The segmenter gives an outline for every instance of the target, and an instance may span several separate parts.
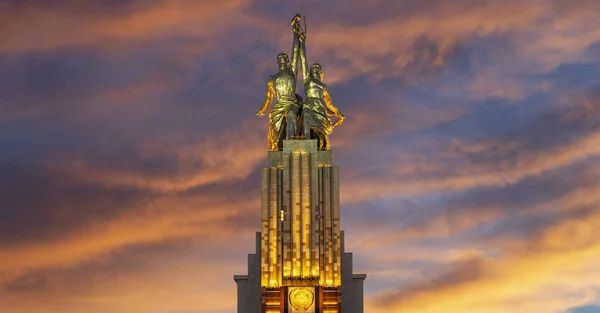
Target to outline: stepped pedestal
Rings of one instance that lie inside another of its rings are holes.
[[[340,229],[339,168],[333,165],[333,151],[318,151],[316,140],[288,140],[283,142],[283,151],[269,151],[267,166],[262,173],[262,229],[257,235],[257,253],[248,255],[248,275],[234,275],[238,288],[238,312],[284,312],[289,313],[302,312],[325,313],[342,312],[346,313],[363,312],[363,282],[367,275],[352,273],[352,254],[344,252],[343,233]]]

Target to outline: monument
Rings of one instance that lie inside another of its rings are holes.
[[[306,59],[306,25],[303,30],[300,25],[301,17],[297,14],[291,22],[294,37],[291,62],[284,51],[277,56],[279,72],[269,77],[267,95],[264,104],[255,115],[262,116],[274,99],[276,103],[269,114],[268,146],[267,167],[262,170],[261,231],[256,233],[256,253],[248,255],[248,275],[233,275],[237,285],[238,313],[295,313],[299,312],[320,313],[363,313],[363,283],[367,275],[353,273],[352,254],[344,251],[344,234],[340,226],[339,168],[333,165],[333,154],[328,138],[335,127],[343,124],[344,116],[334,105],[323,80],[322,66],[316,63],[309,68]],[[297,69],[299,60],[306,100],[296,93]],[[330,116],[336,117],[333,125]]]

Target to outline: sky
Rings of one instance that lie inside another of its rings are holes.
[[[236,313],[235,274],[245,274],[247,253],[253,253],[255,233],[260,227],[260,171],[266,165],[268,117],[254,117],[265,97],[268,77],[277,71],[276,56],[281,51],[290,52],[292,44],[291,17],[304,8],[307,16],[307,59],[322,64],[331,98],[347,119],[330,137],[336,164],[340,166],[341,224],[346,236],[346,250],[354,253],[355,273],[365,273],[365,312],[476,313],[600,313],[600,18],[600,0],[466,0],[462,1],[356,0],[1,0],[0,5],[0,313]]]

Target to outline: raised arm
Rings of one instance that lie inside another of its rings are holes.
[[[299,46],[299,34],[300,33],[295,30],[294,31],[294,38],[293,43],[292,54],[290,62],[290,68],[294,77],[296,81],[297,79],[297,72],[298,56],[300,47]]]
[[[262,106],[259,110],[255,115],[258,116],[263,116],[265,112],[273,100],[275,94],[273,80],[271,76],[268,81],[268,87],[265,100]]]
[[[300,41],[299,48],[299,52],[300,64],[302,73],[303,83],[304,84],[306,83],[310,75],[309,70],[308,64],[306,58],[306,46],[305,48],[306,41],[305,34],[302,34],[303,40],[298,40]]]
[[[295,79],[297,80],[297,67],[299,47],[299,36],[301,32],[300,22],[301,18],[300,14],[296,14],[293,18],[291,22],[292,29],[294,38],[293,41],[292,54],[290,62],[290,68]]]
[[[345,118],[343,114],[339,111],[339,109],[335,107],[328,92],[326,88],[324,88],[324,92],[323,97],[325,101],[327,109],[327,114],[330,115],[335,116],[337,117],[337,121],[331,126],[336,127],[343,123]]]
[[[309,75],[308,68],[306,61],[306,54],[305,47],[306,35],[303,31],[300,26],[300,22],[301,18],[300,14],[296,14],[292,20],[291,24],[294,35],[294,41],[292,53],[291,66],[294,75],[297,79],[297,66],[298,58],[300,58],[301,67],[303,78],[303,83],[305,83]]]

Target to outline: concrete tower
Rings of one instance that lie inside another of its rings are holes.
[[[248,275],[234,275],[238,291],[238,313],[293,313],[300,312],[323,313],[363,313],[363,283],[367,274],[353,274],[352,263],[352,254],[344,252],[344,237],[340,227],[339,167],[333,165],[333,154],[331,150],[317,150],[317,140],[283,140],[283,151],[269,151],[267,166],[262,173],[262,228],[256,238],[256,254],[248,254]]]

